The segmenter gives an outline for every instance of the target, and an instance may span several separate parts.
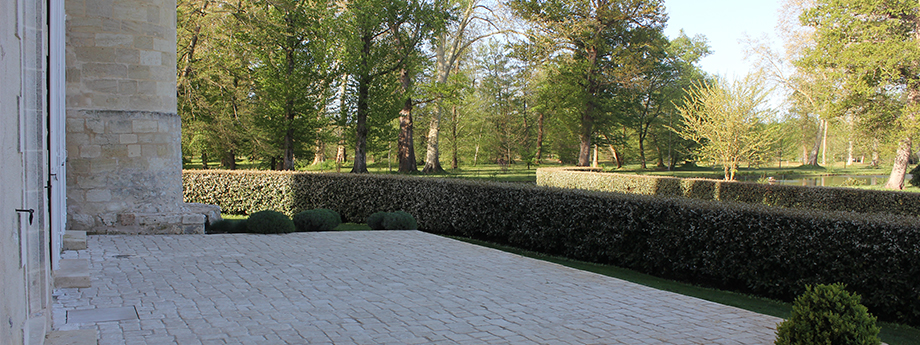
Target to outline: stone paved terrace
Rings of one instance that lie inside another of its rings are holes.
[[[303,233],[280,235],[233,234],[227,235],[89,236],[88,249],[69,253],[69,257],[91,259],[92,288],[56,289],[55,328],[61,330],[97,328],[100,344],[572,344],[773,344],[777,318],[701,300],[417,231],[365,232]]]

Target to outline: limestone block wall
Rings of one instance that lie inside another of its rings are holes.
[[[67,0],[65,5],[67,16],[67,85],[68,225],[71,229],[111,233],[201,233],[207,217],[182,202],[181,161],[181,122],[176,110],[176,0]]]
[[[174,0],[67,0],[65,4],[67,16],[67,107],[74,109],[137,110],[176,114],[176,5]]]

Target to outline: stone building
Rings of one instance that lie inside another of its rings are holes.
[[[205,223],[219,216],[219,210],[211,206],[186,204],[182,202],[180,120],[176,113],[175,62],[176,0],[3,0],[0,6],[0,165],[0,344],[43,344],[52,324],[51,292],[67,268],[60,259],[65,230],[83,230],[91,233],[174,234],[203,232]]]
[[[68,156],[67,173],[67,223],[70,229],[112,233],[202,233],[208,210],[205,206],[182,204],[180,118],[177,113],[176,72],[176,8],[174,0],[103,0],[99,1],[68,1],[65,8],[67,17],[66,58],[66,139]]]

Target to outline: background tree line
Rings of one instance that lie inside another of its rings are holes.
[[[488,162],[533,164],[550,159],[585,166],[608,160],[610,165],[638,164],[643,168],[670,168],[697,162],[726,167],[726,179],[741,165],[765,165],[793,161],[817,165],[837,161],[892,162],[906,166],[912,125],[913,57],[898,52],[913,52],[917,4],[890,0],[867,6],[856,0],[787,0],[779,29],[786,51],[773,52],[765,42],[754,40],[748,46],[764,72],[734,81],[705,74],[697,63],[711,52],[704,36],[666,38],[667,13],[663,0],[507,0],[500,3],[475,0],[253,0],[178,0],[178,80],[184,155],[233,169],[239,158],[259,161],[265,169],[292,169],[315,165],[331,168],[349,163],[353,172],[366,172],[368,162],[394,162],[399,172],[435,172]],[[834,46],[841,34],[857,38],[860,31],[877,36],[862,38],[866,46],[885,38],[895,43],[873,60],[865,55],[871,48],[851,52],[853,45]],[[848,53],[855,61],[839,63]],[[847,20],[848,27],[832,22]]]

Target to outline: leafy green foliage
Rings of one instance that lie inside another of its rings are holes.
[[[590,171],[561,168],[542,168],[537,171],[537,184],[541,186],[651,195],[749,203],[791,208],[812,209],[831,211],[848,211],[866,213],[884,213],[911,216],[920,216],[920,212],[915,205],[920,204],[920,194],[886,191],[843,188],[774,185],[706,179],[692,179],[607,173],[595,173]]]
[[[918,29],[920,25],[920,5],[913,1],[891,0],[816,0],[814,5],[803,12],[800,18],[803,25],[814,29],[814,44],[805,48],[801,57],[796,62],[797,66],[810,69],[830,76],[836,83],[828,94],[839,95],[830,110],[840,114],[849,113],[857,115],[866,127],[885,133],[899,141],[890,178],[886,184],[887,188],[902,189],[911,149],[911,138],[920,127],[920,119],[915,115],[920,106],[920,66],[915,62],[920,60],[920,45],[918,41]]]
[[[300,212],[293,217],[293,221],[295,225],[296,231],[300,232],[313,231],[329,231],[335,229],[341,222],[341,217],[337,212],[327,209],[314,209]]]
[[[396,211],[388,214],[384,217],[383,222],[383,226],[388,230],[418,230],[417,220],[410,214],[406,212],[402,211]]]
[[[776,345],[804,345],[823,344],[860,345],[881,344],[878,335],[880,330],[876,323],[876,318],[868,313],[867,308],[860,303],[860,296],[856,294],[851,294],[845,290],[845,285],[839,284],[828,285],[806,286],[806,291],[795,300],[790,318],[780,323],[777,329]]]
[[[383,221],[386,216],[389,212],[376,212],[368,216],[366,223],[373,230],[385,230],[385,227],[383,225]]]
[[[252,89],[252,80],[244,67],[250,59],[250,51],[233,39],[232,33],[238,30],[238,22],[228,10],[208,0],[178,0],[177,5],[177,110],[182,120],[182,146],[183,156],[199,156],[206,167],[209,160],[219,159],[224,167],[234,169],[236,152],[251,150],[255,132],[249,110],[248,94]],[[138,92],[149,92],[150,85],[146,86],[138,85]]]
[[[739,164],[743,162],[760,162],[763,156],[773,152],[775,142],[778,137],[777,128],[765,125],[773,111],[766,108],[767,97],[770,91],[765,87],[764,80],[757,76],[749,75],[742,80],[736,81],[732,84],[725,80],[720,80],[716,83],[704,83],[692,86],[682,105],[678,107],[683,124],[679,134],[686,139],[696,141],[701,145],[700,158],[720,164],[724,166],[724,175],[726,180],[733,180]]]
[[[911,178],[909,182],[910,184],[916,187],[920,187],[920,165],[917,165],[919,166],[913,168],[910,172],[911,176]]]
[[[323,124],[330,83],[338,74],[333,61],[334,47],[332,38],[339,26],[333,2],[324,0],[285,0],[271,1],[255,0],[239,3],[242,7],[236,15],[244,29],[236,33],[236,38],[253,53],[253,59],[249,73],[254,79],[253,95],[257,111],[253,114],[261,135],[259,142],[268,147],[269,157],[279,160],[281,169],[292,170],[294,166],[293,158],[295,153],[303,154],[306,149],[303,145],[311,143],[317,128]]]
[[[374,230],[417,230],[418,228],[417,222],[411,214],[403,211],[397,211],[395,212],[377,212],[368,217],[367,223],[370,228]]]
[[[562,85],[574,91],[571,111],[578,114],[568,123],[575,126],[579,142],[578,165],[588,166],[590,148],[598,126],[609,125],[618,99],[609,96],[619,93],[637,80],[644,79],[643,73],[650,69],[655,60],[653,51],[661,48],[662,28],[666,18],[662,1],[654,0],[620,1],[596,1],[580,0],[568,1],[510,0],[506,3],[514,14],[532,24],[532,29],[527,32],[528,42],[519,47],[519,54],[536,61],[551,61],[558,78],[554,78],[553,83]]]
[[[764,205],[590,191],[463,180],[358,174],[318,174],[250,171],[246,172],[187,171],[186,201],[218,204],[224,210],[245,208],[235,203],[259,207],[248,200],[261,194],[273,196],[263,201],[286,206],[290,212],[323,207],[339,211],[344,222],[365,222],[372,213],[382,210],[402,210],[416,216],[419,230],[480,239],[572,259],[616,265],[668,278],[791,301],[805,284],[843,282],[861,295],[866,306],[882,319],[920,326],[920,265],[920,228],[915,217],[772,207]],[[252,188],[278,184],[278,190]]]
[[[292,220],[286,215],[277,211],[267,210],[256,212],[249,216],[246,222],[246,227],[249,232],[268,234],[289,233],[295,231],[295,226]]]

